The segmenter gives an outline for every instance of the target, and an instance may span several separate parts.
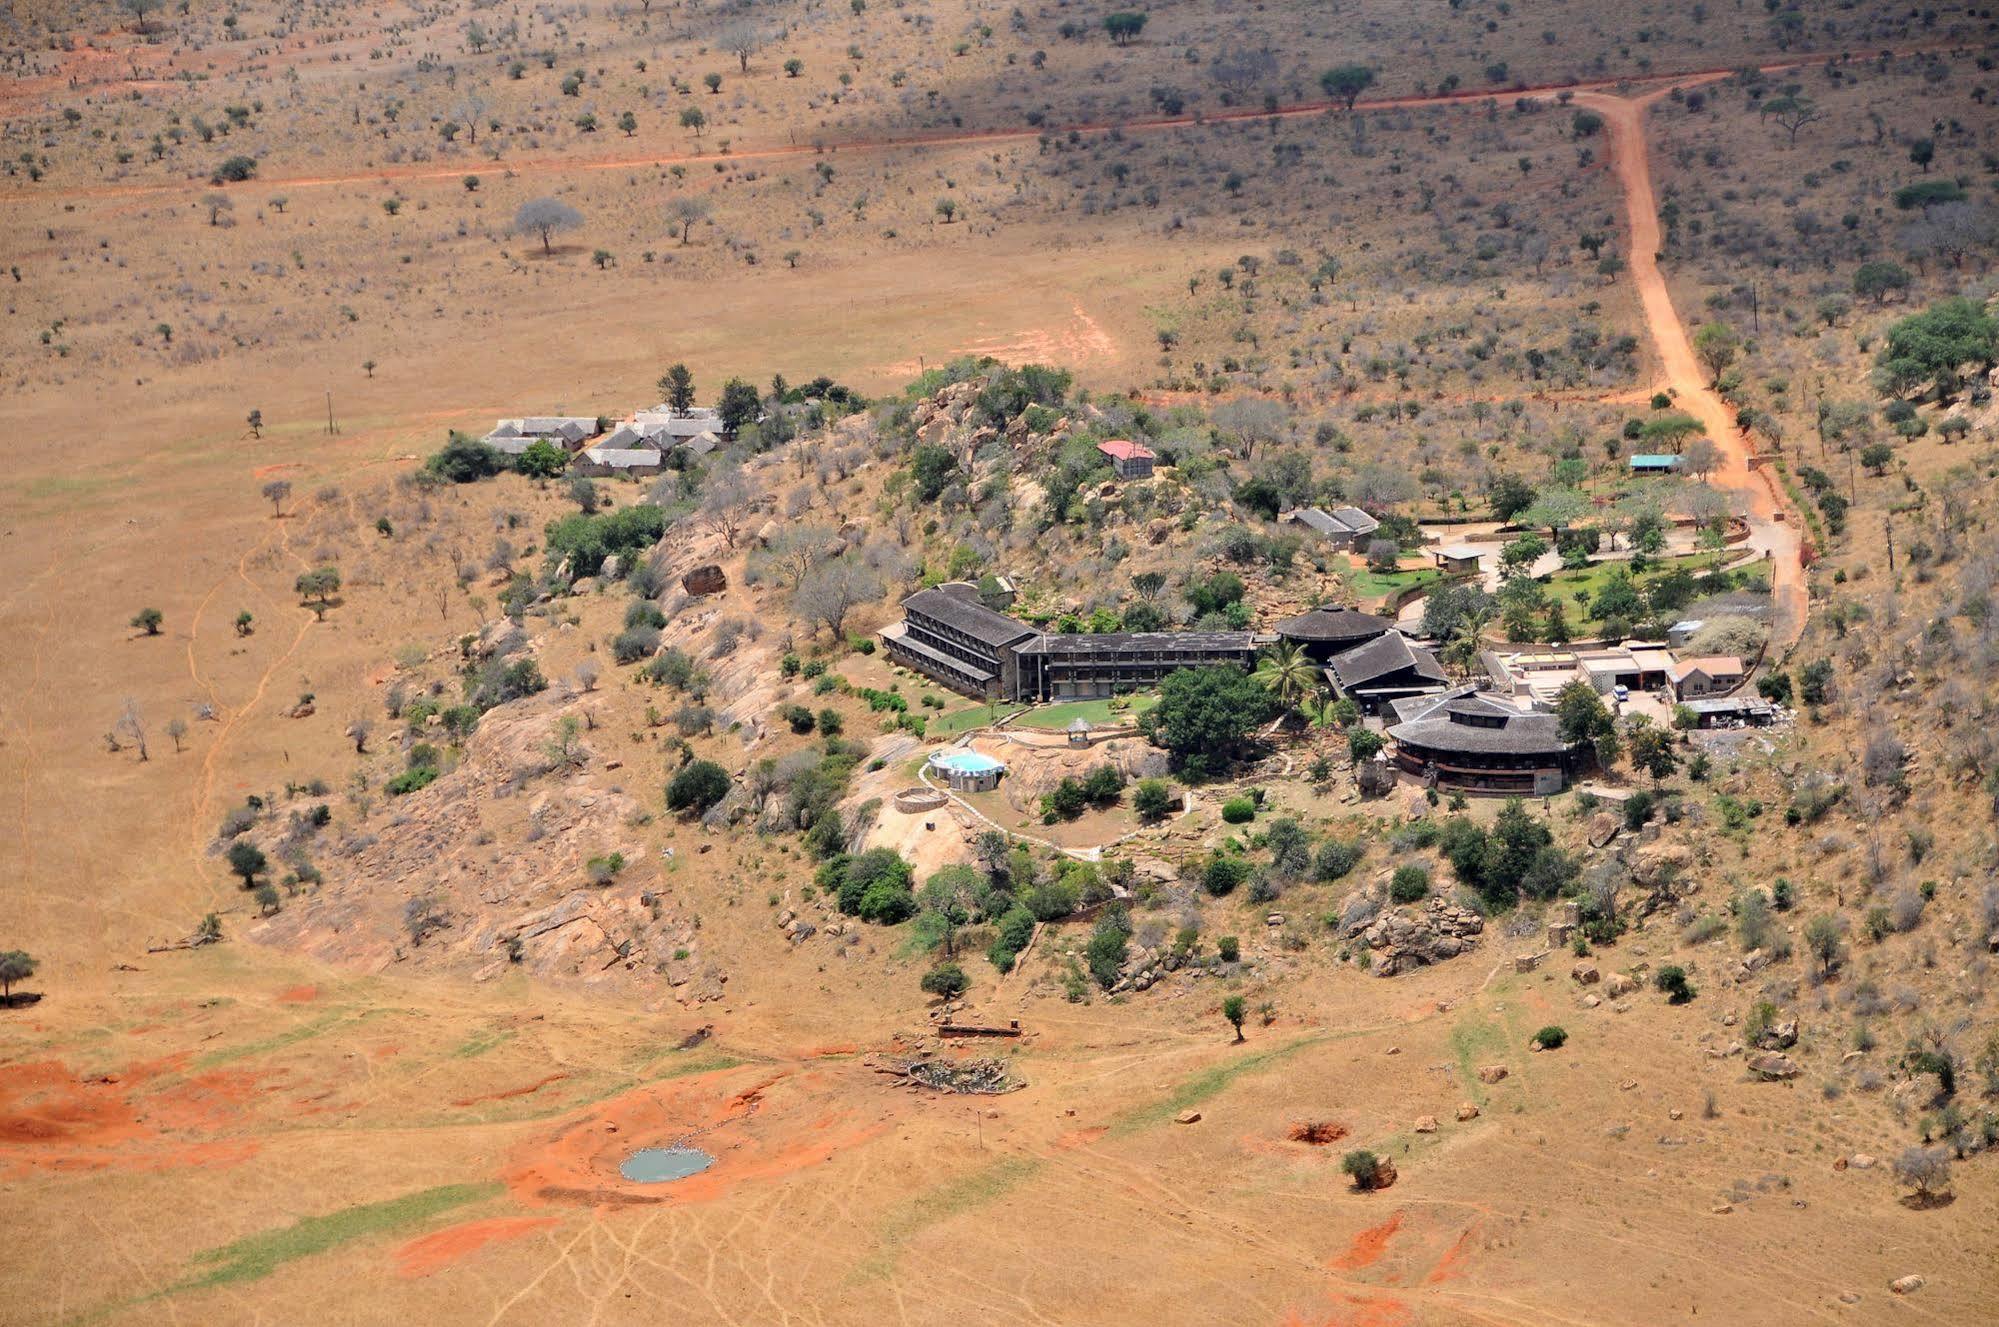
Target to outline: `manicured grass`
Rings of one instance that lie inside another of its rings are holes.
[[[1032,710],[1019,720],[1015,726],[1044,730],[1063,730],[1080,717],[1094,726],[1116,726],[1131,722],[1158,703],[1158,696],[1154,693],[1139,693],[1118,699],[1126,703],[1122,709],[1113,710],[1113,700],[1106,699],[1057,703]]]
[[[1008,703],[995,707],[988,704],[976,704],[953,712],[934,714],[926,720],[926,735],[933,737],[950,736],[984,726],[1026,709],[1024,705]]]
[[[1357,594],[1368,597],[1384,597],[1415,586],[1426,585],[1441,579],[1443,572],[1437,568],[1425,568],[1384,573],[1364,568],[1347,573],[1347,581]]]
[[[1560,597],[1572,605],[1579,590],[1592,598],[1618,570],[1630,571],[1630,564],[1624,561],[1597,562],[1582,570],[1563,570],[1552,573],[1546,582],[1552,595]],[[1635,583],[1641,587],[1661,574],[1674,568],[1684,567],[1699,575],[1713,565],[1715,554],[1703,552],[1648,560],[1646,572],[1633,577]],[[1732,551],[1722,556],[1734,556]]]

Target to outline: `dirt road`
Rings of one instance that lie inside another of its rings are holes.
[[[1025,142],[1056,136],[1148,133],[1235,122],[1276,120],[1325,115],[1341,109],[1344,103],[1316,98],[1270,108],[1241,108],[1210,113],[1080,123],[1058,126],[939,131],[848,140],[738,148],[727,152],[657,152],[591,158],[567,156],[507,160],[500,164],[512,175],[557,174],[775,160],[788,157]],[[1358,112],[1394,109],[1431,109],[1454,106],[1479,107],[1489,101],[1567,93],[1582,97],[1607,97],[1609,88],[1640,85],[1657,89],[1651,95],[1729,76],[1735,69],[1714,68],[1647,75],[1642,78],[1605,79],[1362,100],[1353,109]],[[459,182],[466,172],[464,162],[446,166],[409,164],[317,175],[259,177],[258,188],[306,189],[344,186],[368,181]],[[45,186],[0,193],[0,204],[44,204],[53,199],[140,197],[206,191],[215,187],[199,177],[158,182],[49,188]],[[1802,68],[1848,57],[1827,52],[1758,66],[1764,73]],[[1930,49],[1916,46],[1897,53]]]
[[[1612,167],[1625,197],[1629,235],[1629,271],[1638,289],[1648,332],[1659,353],[1664,378],[1682,408],[1699,420],[1707,435],[1721,448],[1725,459],[1710,481],[1717,487],[1741,495],[1751,528],[1751,546],[1768,551],[1772,567],[1773,606],[1772,645],[1779,654],[1793,646],[1802,634],[1808,612],[1799,529],[1793,514],[1787,512],[1771,472],[1749,467],[1750,448],[1729,407],[1710,386],[1694,354],[1687,329],[1676,310],[1659,268],[1660,228],[1644,127],[1647,108],[1667,90],[1660,89],[1634,100],[1587,92],[1575,99],[1604,115],[1609,130]]]

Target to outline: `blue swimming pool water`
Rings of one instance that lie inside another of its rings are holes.
[[[949,771],[968,774],[986,773],[1002,769],[1004,763],[992,757],[966,748],[935,753],[931,758],[931,763]]]

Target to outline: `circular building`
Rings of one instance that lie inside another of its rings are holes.
[[[1339,653],[1382,636],[1394,628],[1394,623],[1387,618],[1329,604],[1276,624],[1276,632],[1280,638],[1298,645],[1309,658],[1322,663]]]
[[[942,775],[951,789],[958,792],[976,792],[989,791],[997,786],[1005,770],[1004,764],[996,758],[968,748],[952,748],[934,753],[929,759],[930,766]]]
[[[1546,796],[1562,791],[1576,760],[1576,749],[1562,739],[1555,714],[1521,710],[1466,689],[1441,695],[1401,698],[1391,704],[1396,721],[1385,730],[1394,743],[1396,764],[1435,785],[1475,793]]]

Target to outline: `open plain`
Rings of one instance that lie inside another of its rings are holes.
[[[1898,321],[1945,304],[1990,322],[1999,149],[1991,10],[1823,4],[1155,3],[1134,33],[1075,3],[396,3],[24,3],[1,36],[0,411],[9,469],[0,508],[0,946],[35,958],[0,1010],[0,1323],[448,1322],[1537,1324],[1999,1322],[1999,1037],[1989,964],[1999,945],[1999,707],[1991,332],[1933,377],[1870,385]],[[1467,586],[1442,553],[1501,524],[1487,603],[1420,632],[1462,686],[1487,655],[1743,612],[1742,660],[1783,714],[1769,729],[1631,724],[1560,792],[1501,804],[1404,769],[1386,794],[1361,783],[1394,717],[1286,696],[1227,767],[1204,770],[1131,698],[959,697],[876,645],[915,589],[1007,579],[1009,612],[1058,636],[1170,626],[1258,633],[1334,600],[1423,623]],[[705,404],[740,380],[753,408],[709,456],[628,478],[448,473],[430,458],[515,417],[627,418],[659,401],[680,364]],[[1381,975],[1393,905],[1479,913],[1477,937]],[[1451,851],[1459,821],[1500,841],[1522,813],[1542,824],[1548,889]],[[1702,582],[1627,608],[1604,598],[1648,525]],[[1347,502],[1402,545],[1302,549],[1277,514]],[[960,740],[1008,762],[1007,783],[893,807]],[[665,514],[611,569],[574,521]],[[668,1184],[625,1174],[641,1148],[696,1148],[713,1164]],[[846,897],[852,871],[902,863],[906,913]],[[1097,458],[1097,442],[1137,436],[1161,456],[1149,487]],[[1103,758],[1120,788],[1077,816],[1052,800]],[[1629,458],[1664,436],[1685,474],[1636,479]],[[955,1092],[925,1083],[1004,1071],[1008,1092]],[[1173,814],[1139,806],[1152,780],[1172,784]],[[1393,1182],[1355,1183],[1363,1148]]]

